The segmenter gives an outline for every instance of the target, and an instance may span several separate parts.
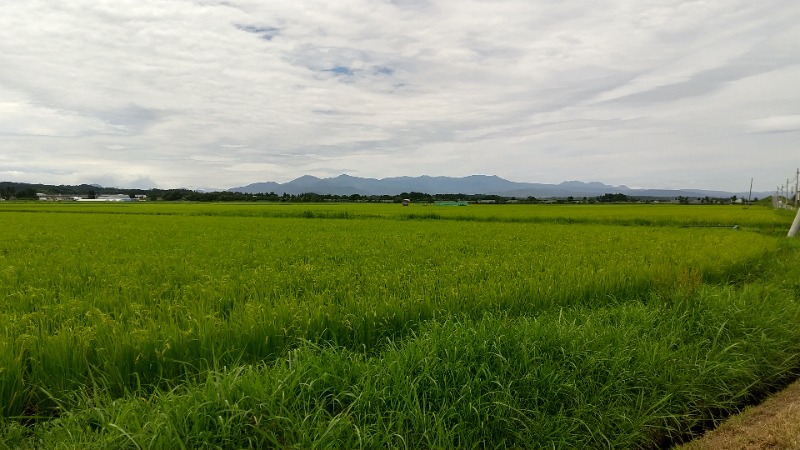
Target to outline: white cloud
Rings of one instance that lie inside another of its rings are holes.
[[[800,114],[794,115],[782,115],[766,117],[759,119],[751,120],[751,126],[755,131],[770,132],[800,132]]]
[[[304,174],[332,176],[345,172],[363,176],[495,174],[519,181],[556,182],[571,179],[658,187],[697,182],[696,187],[732,189],[757,165],[763,186],[770,188],[796,156],[787,134],[794,130],[800,96],[795,86],[800,62],[800,4],[788,0],[709,2],[664,0],[591,2],[515,1],[371,1],[164,1],[32,0],[7,6],[0,20],[0,172],[19,181],[67,183],[94,182],[101,176],[116,183],[151,181],[159,187],[235,186],[257,181],[286,181]],[[759,149],[768,145],[776,156],[772,165],[759,159]],[[720,155],[737,155],[720,162]]]

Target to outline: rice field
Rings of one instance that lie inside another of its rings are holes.
[[[458,207],[357,204],[47,204],[6,202],[0,208],[0,448],[437,448],[441,447],[652,448],[686,438],[796,377],[800,368],[800,258],[796,242],[784,238],[793,214],[761,207],[657,205],[474,205]]]

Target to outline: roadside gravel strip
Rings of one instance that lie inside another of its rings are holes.
[[[800,381],[793,384],[783,391],[776,394],[760,405],[749,408],[738,415],[732,417],[715,430],[709,432],[701,438],[678,447],[673,450],[800,450]]]

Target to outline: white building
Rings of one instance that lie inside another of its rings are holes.
[[[82,198],[78,201],[87,202],[133,202],[138,200],[136,198],[132,198],[126,194],[113,194],[111,195],[99,195],[94,199],[88,199]]]

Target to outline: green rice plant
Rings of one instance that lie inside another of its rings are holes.
[[[798,366],[796,246],[763,231],[787,218],[766,210],[749,219],[751,227],[677,226],[744,217],[732,209],[711,219],[691,216],[703,207],[663,208],[675,217],[656,219],[635,216],[657,209],[611,206],[619,217],[600,217],[606,210],[486,207],[457,213],[431,211],[438,216],[412,218],[413,212],[384,205],[301,205],[135,205],[105,209],[106,205],[32,206],[25,210],[11,208],[0,210],[0,339],[0,429],[8,447],[45,442],[45,447],[118,448],[404,447],[525,446],[553,448],[654,446],[698,429],[783,382]],[[21,430],[13,421],[33,424]]]
[[[25,398],[38,411],[56,408],[50,396],[86,385],[93,368],[115,382],[107,387],[118,396],[139,386],[154,386],[206,370],[217,362],[256,361],[277,357],[299,339],[334,343],[354,349],[378,349],[387,339],[406,335],[427,320],[450,315],[480,317],[485,311],[521,315],[577,304],[596,306],[635,298],[653,290],[674,293],[686,287],[681,274],[692,273],[715,282],[747,273],[775,248],[775,240],[759,234],[721,229],[672,229],[489,222],[388,221],[383,219],[323,220],[246,217],[19,213],[5,226],[15,238],[2,241],[6,266],[0,291],[6,336],[32,336],[10,352],[25,355],[24,367],[17,367],[7,390],[17,392],[17,379],[26,379],[25,392],[14,398]],[[22,414],[24,407],[14,402],[9,415]]]
[[[206,376],[170,390],[115,399],[107,395],[87,396],[58,420],[36,427],[38,441],[48,448],[64,444],[84,448],[420,448],[505,447],[544,448],[654,448],[701,428],[745,404],[749,397],[781,385],[798,368],[800,304],[772,283],[758,283],[739,289],[727,287],[703,287],[683,303],[662,302],[658,299],[594,308],[579,305],[548,311],[532,318],[489,314],[477,319],[447,318],[427,323],[416,332],[372,355],[335,346],[305,343],[272,363],[211,369]]]
[[[506,205],[473,205],[457,208],[427,204],[416,204],[406,207],[395,204],[334,203],[314,204],[260,203],[179,203],[157,202],[126,204],[78,203],[9,203],[0,204],[0,213],[27,212],[45,212],[75,214],[156,215],[286,218],[351,219],[437,220],[573,224],[577,223],[637,226],[740,227],[773,233],[786,232],[793,216],[791,211],[775,210],[764,206],[647,204],[604,205],[597,204],[543,205],[510,204]]]
[[[28,400],[27,396],[28,392],[25,388],[25,382],[24,345],[15,345],[17,340],[4,340],[0,345],[0,416],[5,417],[12,416],[22,412]]]

